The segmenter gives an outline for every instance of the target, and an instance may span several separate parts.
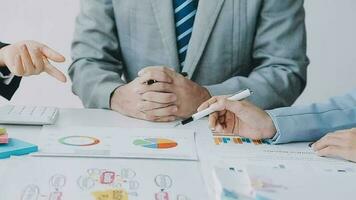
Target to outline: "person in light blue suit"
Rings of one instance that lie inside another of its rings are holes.
[[[210,106],[217,111],[209,116],[209,126],[214,132],[227,133],[233,133],[245,137],[256,139],[271,139],[273,144],[308,141],[317,141],[312,146],[319,156],[326,156],[339,157],[356,162],[356,89],[342,96],[331,98],[326,103],[316,103],[306,106],[299,106],[287,107],[264,111],[247,101],[235,102],[226,100],[226,96],[222,96],[214,97],[202,104],[197,110],[201,110]]]

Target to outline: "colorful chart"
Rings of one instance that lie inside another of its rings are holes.
[[[66,137],[60,138],[58,141],[62,144],[72,146],[90,146],[95,145],[100,143],[100,140],[96,138],[88,136],[68,136]]]
[[[269,145],[270,143],[268,141],[264,140],[253,140],[248,138],[236,137],[217,136],[214,136],[214,141],[216,145],[227,144],[238,144],[236,145],[243,144],[249,144],[260,145],[264,144]]]
[[[164,149],[173,148],[177,146],[178,144],[177,142],[169,139],[159,138],[147,138],[143,139],[138,139],[134,140],[133,144],[139,146],[147,148],[158,149]]]

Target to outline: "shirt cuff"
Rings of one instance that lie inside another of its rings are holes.
[[[6,85],[9,85],[12,81],[14,79],[15,75],[10,72],[10,71],[5,67],[1,69],[0,72],[0,78],[2,83]]]
[[[268,138],[269,143],[273,144],[277,144],[279,142],[276,142],[280,139],[281,133],[280,128],[278,124],[278,122],[276,118],[273,114],[273,113],[267,110],[266,113],[267,111],[267,113],[271,118],[276,129],[276,132],[273,138],[269,139]]]

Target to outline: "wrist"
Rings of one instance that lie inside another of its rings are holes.
[[[202,103],[210,99],[212,96],[207,88],[203,87],[202,88],[203,92],[202,93],[202,102],[200,103]]]
[[[272,119],[269,117],[269,134],[267,136],[268,139],[276,138],[275,137],[277,134],[277,130],[275,125]]]
[[[119,97],[123,94],[122,89],[126,86],[122,85],[124,86],[120,86],[115,89],[112,93],[110,99],[110,109],[112,110],[121,111],[121,103]]]
[[[6,47],[4,47],[0,49],[0,67],[6,67],[4,60],[4,48]]]
[[[275,140],[279,134],[278,133],[278,128],[274,120],[273,116],[270,112],[270,111],[269,112],[268,110],[264,112],[266,113],[268,118],[268,123],[267,121],[268,126],[267,131],[268,129],[268,135],[266,135],[267,140],[268,139],[272,139]]]

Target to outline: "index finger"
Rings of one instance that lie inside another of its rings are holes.
[[[41,51],[45,57],[53,61],[58,62],[63,62],[65,61],[65,57],[59,53],[52,49],[46,46],[43,46],[41,49]]]
[[[149,70],[142,74],[140,76],[141,83],[144,83],[148,81],[149,80],[154,80],[160,82],[168,83],[172,83],[172,78],[166,73],[162,71],[155,71]]]
[[[140,76],[148,72],[149,71],[159,71],[167,73],[169,75],[174,75],[176,73],[174,69],[168,67],[162,66],[150,66],[146,67],[142,69],[138,72],[138,76]]]
[[[209,117],[208,121],[209,125],[209,128],[213,131],[215,131],[215,128],[217,124],[218,116],[218,114],[219,113],[216,112],[212,113]]]
[[[44,71],[48,74],[60,81],[64,83],[67,80],[65,75],[55,67],[52,65],[46,60],[45,61],[45,66]]]
[[[329,146],[325,148],[317,151],[317,155],[321,156],[332,157],[340,157],[347,160],[350,160],[349,155],[349,150],[347,148],[338,146]]]
[[[316,142],[312,145],[314,151],[318,151],[327,147],[328,146],[342,146],[342,139],[341,139],[330,134],[328,134]]]
[[[207,108],[212,104],[216,102],[217,102],[217,98],[215,97],[213,97],[211,98],[200,105],[197,109],[198,112],[203,110]]]

